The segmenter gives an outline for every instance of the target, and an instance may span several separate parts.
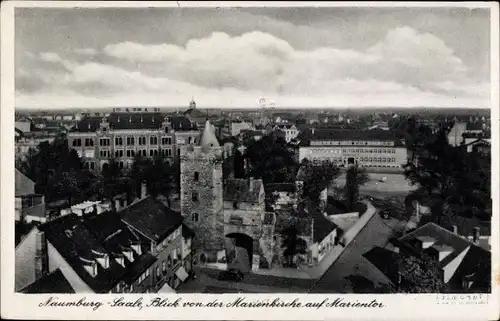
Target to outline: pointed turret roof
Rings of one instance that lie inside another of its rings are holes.
[[[215,133],[215,129],[213,125],[211,124],[209,120],[207,120],[205,124],[204,130],[201,137],[200,142],[200,146],[202,146],[206,148],[216,147],[220,147],[220,146],[216,137]]]

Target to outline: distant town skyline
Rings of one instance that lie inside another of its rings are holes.
[[[16,108],[79,108],[133,106],[187,107],[193,96],[200,108],[258,108],[261,96],[273,100],[277,107],[407,107],[420,106],[484,108],[490,106],[490,26],[489,9],[441,8],[322,8],[103,8],[95,9],[17,8],[15,12],[15,46]]]

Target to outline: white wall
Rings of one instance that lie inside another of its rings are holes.
[[[27,286],[35,281],[35,262],[36,240],[36,234],[39,230],[34,227],[16,248],[15,251],[15,290],[17,291]]]
[[[76,293],[92,293],[94,292],[78,275],[73,269],[65,260],[50,242],[47,241],[47,247],[49,268],[49,272],[52,272],[59,268],[72,287]]]

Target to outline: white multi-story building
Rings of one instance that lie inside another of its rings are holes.
[[[401,141],[395,138],[391,132],[385,131],[332,130],[328,129],[314,129],[309,132],[308,138],[300,142],[298,153],[299,162],[305,159],[316,162],[330,161],[341,167],[345,167],[351,165],[359,165],[368,168],[401,168],[407,161],[407,149]]]

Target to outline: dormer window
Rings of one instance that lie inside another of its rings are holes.
[[[134,244],[132,244],[131,247],[138,255],[141,255],[142,253],[142,249],[140,244],[138,243]]]
[[[95,261],[86,259],[80,257],[80,259],[82,262],[85,269],[92,277],[96,277],[98,273],[98,269],[97,264]]]
[[[192,213],[192,221],[194,222],[198,222],[199,220],[199,214],[197,213]]]
[[[109,268],[110,263],[108,254],[104,253],[102,253],[92,250],[92,253],[97,256],[96,260],[102,267],[106,269]]]
[[[120,265],[123,267],[125,267],[125,263],[124,258],[122,255],[118,255],[120,256],[115,257],[115,261]]]
[[[134,258],[133,253],[131,249],[124,249],[123,252],[122,252],[125,257],[131,262],[135,261],[134,260]]]

